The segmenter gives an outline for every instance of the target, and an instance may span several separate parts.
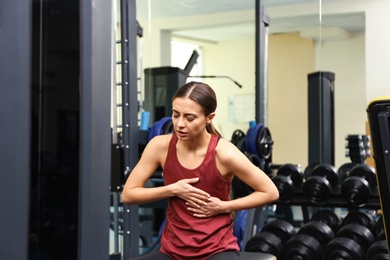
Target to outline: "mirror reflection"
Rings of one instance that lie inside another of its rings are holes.
[[[374,31],[370,26],[378,25],[374,15],[382,8],[369,1],[337,0],[319,1],[270,1],[260,1],[270,18],[267,43],[267,91],[266,95],[267,111],[267,123],[273,142],[272,163],[277,164],[293,163],[305,167],[310,163],[309,154],[309,106],[308,93],[309,75],[318,71],[334,74],[333,90],[334,94],[334,165],[338,167],[350,160],[345,153],[345,136],[352,134],[367,134],[366,104],[375,95],[375,90],[368,89],[375,81],[370,81],[377,73],[368,68],[367,62],[368,58],[367,45],[375,46],[374,40],[366,39],[367,30]],[[206,82],[215,90],[219,101],[214,124],[226,139],[232,139],[237,130],[247,133],[251,121],[256,120],[255,108],[256,82],[256,50],[255,1],[250,0],[240,1],[162,1],[136,1],[137,11],[137,20],[142,30],[142,36],[138,41],[138,64],[140,112],[150,112],[149,126],[164,116],[170,116],[169,102],[172,91],[169,87],[177,88],[176,83],[193,80]],[[139,242],[147,248],[153,241],[155,234]],[[153,232],[158,232],[158,223],[150,222]],[[368,16],[373,20],[373,24],[367,24]],[[152,93],[148,88],[152,86],[156,91]],[[149,209],[140,209],[146,214]],[[195,51],[197,57],[192,60]]]
[[[307,74],[318,71],[329,71],[335,74],[334,92],[335,106],[335,162],[338,166],[346,161],[344,145],[346,134],[365,134],[366,113],[365,64],[365,13],[370,4],[368,0],[359,6],[351,1],[262,1],[270,18],[268,48],[268,124],[274,141],[273,162],[278,163],[290,162],[308,165],[308,102],[307,97],[308,83]],[[143,69],[169,66],[183,69],[190,58],[192,50],[196,49],[199,54],[194,70],[189,75],[218,76],[226,76],[230,78],[191,78],[187,80],[198,80],[208,82],[217,92],[219,101],[215,123],[225,138],[229,139],[237,128],[247,132],[249,120],[255,120],[253,96],[255,92],[256,57],[255,50],[255,1],[214,1],[210,3],[206,1],[172,1],[168,4],[160,1],[137,1],[137,19],[144,29],[142,61]],[[355,97],[351,99],[349,93],[353,88]],[[243,88],[238,87],[234,81],[238,82]]]

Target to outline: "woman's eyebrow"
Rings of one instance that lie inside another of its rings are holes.
[[[185,112],[187,113],[184,113],[184,115],[190,115],[197,116],[197,113],[193,112],[194,113],[189,112]],[[171,110],[174,112],[180,114],[180,112],[174,109]]]

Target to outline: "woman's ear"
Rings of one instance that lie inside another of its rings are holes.
[[[207,124],[210,124],[215,116],[215,112],[212,113],[208,115],[206,121],[207,119]]]

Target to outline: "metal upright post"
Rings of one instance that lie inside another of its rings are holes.
[[[138,94],[137,87],[136,42],[137,32],[136,9],[135,0],[121,0],[121,44],[122,78],[121,82],[122,86],[122,130],[124,174],[128,176],[138,160],[138,138],[139,133],[138,122]],[[138,205],[123,205],[123,238],[124,258],[126,260],[139,255],[139,218]]]
[[[268,82],[268,29],[270,21],[269,17],[264,8],[261,4],[261,0],[255,0],[256,18],[256,59],[255,63],[256,67],[255,98],[256,109],[255,107],[256,122],[264,125],[268,124]]]

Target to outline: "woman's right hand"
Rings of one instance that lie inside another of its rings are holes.
[[[197,183],[199,180],[199,178],[192,178],[188,179],[184,179],[180,180],[173,184],[174,186],[174,195],[184,200],[188,206],[196,208],[199,208],[204,205],[207,205],[207,202],[211,195],[204,191],[193,186],[193,184]]]

